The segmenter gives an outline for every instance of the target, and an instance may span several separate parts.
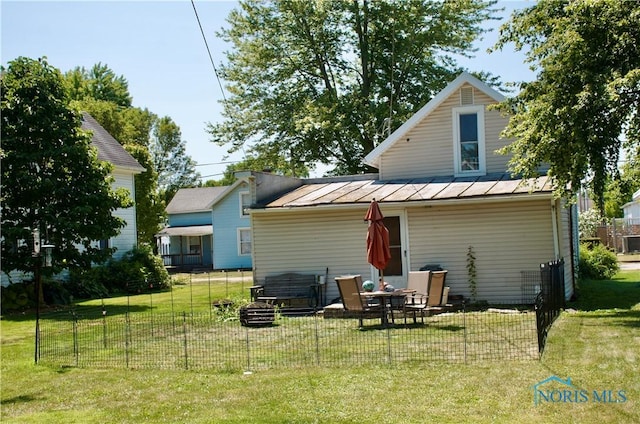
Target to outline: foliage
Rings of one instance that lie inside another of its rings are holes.
[[[476,260],[475,254],[472,246],[469,246],[467,253],[467,266],[468,280],[472,301],[476,302],[477,298],[477,275],[475,262]]]
[[[114,102],[86,97],[75,101],[76,107],[89,113],[144,167],[146,171],[136,176],[135,181],[137,236],[139,243],[154,243],[154,236],[159,230],[165,215],[165,204],[162,199],[162,194],[158,188],[158,176],[150,148],[150,135],[158,119],[156,115],[146,109],[129,107],[123,109]]]
[[[73,276],[73,286],[86,286],[85,293],[90,295],[99,294],[102,288],[109,294],[122,293],[141,293],[150,291],[168,289],[171,284],[170,278],[160,258],[152,252],[150,247],[143,245],[129,251],[120,259],[113,259],[100,266],[95,266],[90,270]]]
[[[195,169],[196,162],[186,154],[186,142],[182,138],[180,128],[168,116],[155,120],[153,128],[153,135],[150,141],[149,150],[152,162],[158,175],[158,190],[163,201],[168,204],[178,190],[182,188],[196,186],[199,182],[200,176]]]
[[[513,42],[518,50],[528,46],[527,60],[538,73],[536,81],[520,84],[521,90],[518,95],[505,101],[502,105],[503,110],[513,114],[503,135],[516,140],[501,151],[514,154],[510,164],[511,170],[527,177],[537,176],[540,164],[550,164],[549,173],[555,180],[557,194],[571,197],[587,181],[600,211],[604,208],[603,195],[607,177],[616,175],[620,148],[638,146],[640,139],[640,31],[640,2],[607,0],[570,2],[554,0],[540,2],[513,15],[508,23],[502,27],[497,48]]]
[[[612,278],[619,270],[619,267],[616,255],[601,244],[596,244],[592,246],[588,246],[582,243],[580,247],[579,264],[578,268],[580,279],[588,279],[603,280]]]
[[[229,96],[224,103],[225,122],[208,126],[214,142],[234,152],[242,150],[275,166],[282,161],[292,167],[318,162],[335,166],[333,174],[355,174],[365,170],[361,159],[437,93],[460,71],[451,54],[470,55],[473,40],[484,32],[480,23],[493,17],[492,1],[470,0],[462,2],[447,2],[420,0],[394,2],[361,0],[355,1],[340,0],[314,2],[245,0],[228,17],[230,28],[221,31],[218,35],[233,47],[227,55],[228,63],[221,65],[221,75],[228,83]]]
[[[65,87],[71,98],[75,100],[83,100],[87,99],[100,100],[112,103],[124,108],[131,107],[132,99],[128,90],[128,83],[123,76],[117,76],[106,64],[98,63],[88,70],[83,67],[77,67],[71,71],[65,73],[64,78]]]
[[[255,157],[251,156],[240,162],[227,166],[221,180],[211,182],[209,181],[205,182],[204,186],[219,186],[232,185],[237,179],[234,172],[243,171],[267,171],[276,173],[280,175],[302,178],[309,177],[308,168],[301,163],[295,164],[289,164],[281,158],[276,162],[261,156]]]
[[[34,285],[32,282],[24,282],[26,283],[10,284],[9,285],[0,287],[0,303],[3,315],[4,313],[25,310],[34,306],[35,306],[35,298],[36,300]]]
[[[591,209],[586,211],[579,214],[579,220],[578,224],[579,230],[579,235],[580,239],[592,238],[597,236],[597,229],[602,221],[602,217],[600,213],[597,209]]]
[[[40,259],[32,257],[33,245],[32,230],[37,229],[44,240],[54,245],[53,266],[45,269],[49,274],[57,273],[66,268],[87,268],[108,258],[112,252],[94,246],[92,241],[106,239],[118,234],[124,222],[112,214],[116,209],[129,206],[128,192],[111,190],[110,165],[98,161],[95,149],[91,147],[89,135],[80,130],[80,116],[70,108],[59,71],[42,59],[19,58],[10,62],[7,70],[2,69],[2,119],[1,132],[3,157],[2,164],[2,258],[4,270],[32,271]]]

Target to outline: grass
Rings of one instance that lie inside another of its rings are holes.
[[[640,292],[640,272],[620,272],[612,281],[583,283],[579,289],[580,297],[563,312],[551,330],[544,355],[540,361],[477,362],[469,365],[427,361],[405,365],[363,365],[352,367],[306,367],[293,370],[273,369],[253,373],[142,369],[86,369],[53,367],[33,364],[33,315],[2,317],[2,354],[1,421],[8,423],[74,423],[103,422],[276,423],[447,422],[478,423],[542,422],[619,423],[640,422]],[[571,379],[576,389],[589,391],[624,390],[626,402],[547,403],[536,406],[533,401],[533,385],[551,375]],[[208,284],[178,285],[173,295],[181,298],[194,296],[205,304],[210,297]],[[224,283],[211,286],[213,299],[239,296],[243,293],[227,291]],[[153,313],[166,307],[161,297],[171,293],[153,294]],[[127,308],[126,298],[105,300],[108,308]],[[131,300],[137,307],[149,308],[149,299],[139,303]]]

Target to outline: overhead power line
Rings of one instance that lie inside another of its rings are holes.
[[[217,80],[219,87],[221,91],[224,103],[226,104],[226,98],[216,66],[215,66],[209,46],[197,11],[194,0],[191,0],[191,2],[197,22],[204,41],[207,52]]]

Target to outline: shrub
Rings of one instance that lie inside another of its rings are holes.
[[[29,282],[9,284],[9,285],[0,287],[1,310],[3,314],[9,312],[25,310],[35,306],[35,294],[33,282]]]
[[[578,227],[579,225],[579,235],[581,239],[588,238],[592,238],[597,236],[597,229],[602,220],[602,217],[597,209],[591,209],[584,212],[581,212],[579,216]]]
[[[103,265],[95,266],[90,270],[72,275],[72,284],[76,287],[73,291],[75,296],[82,298],[93,298],[118,293],[141,293],[156,290],[162,290],[170,287],[171,281],[168,273],[164,267],[161,258],[153,254],[151,248],[147,246],[140,246],[129,251],[119,260],[112,259]]]
[[[604,246],[600,244],[589,246],[585,244],[581,244],[580,248],[579,269],[579,277],[582,279],[592,279],[597,280],[610,279],[619,271],[619,267],[616,255]]]

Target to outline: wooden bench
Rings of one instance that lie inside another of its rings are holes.
[[[315,275],[292,273],[287,273],[265,277],[264,285],[251,286],[251,297],[253,301],[263,302],[288,307],[306,307],[315,308],[319,306],[319,299],[320,293],[318,284]]]

